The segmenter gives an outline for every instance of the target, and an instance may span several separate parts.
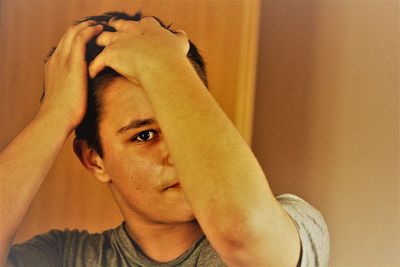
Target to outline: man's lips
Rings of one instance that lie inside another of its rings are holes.
[[[180,188],[180,183],[178,182],[176,182],[166,187],[164,190],[171,189],[175,188],[174,189]]]

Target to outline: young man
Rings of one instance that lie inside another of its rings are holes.
[[[183,31],[171,31],[161,26],[158,20],[138,14],[132,17],[119,13],[109,13],[80,23],[68,29],[46,65],[45,98],[37,116],[0,155],[1,191],[1,261],[10,266],[277,266],[327,266],[329,241],[326,225],[318,212],[302,200],[292,195],[285,195],[275,198],[270,190],[265,176],[253,154],[230,121],[206,89],[206,80],[201,58]],[[22,244],[11,246],[14,236],[29,205],[66,138],[76,127],[74,149],[82,164],[100,181],[108,184],[125,220],[120,227],[97,234],[89,234],[85,231],[51,231]]]

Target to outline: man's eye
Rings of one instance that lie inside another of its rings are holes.
[[[139,142],[145,142],[149,141],[153,139],[157,136],[157,131],[153,130],[146,130],[148,131],[143,131],[138,134],[133,138],[132,137],[132,141]]]

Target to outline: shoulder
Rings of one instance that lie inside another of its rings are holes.
[[[37,235],[25,242],[13,245],[10,250],[8,260],[16,266],[25,266],[27,262],[31,266],[63,266],[66,260],[77,258],[94,258],[98,256],[99,251],[102,251],[102,248],[110,246],[113,229],[108,230],[101,233],[90,233],[86,230],[72,230],[66,229],[64,230],[52,230],[46,233]]]
[[[113,232],[117,229],[111,229],[104,231],[100,233],[90,233],[86,230],[71,230],[65,229],[63,233],[65,237],[65,242],[66,246],[79,247],[86,247],[84,248],[95,246],[101,246],[105,244],[106,243],[110,243],[112,238]]]
[[[329,252],[329,235],[327,226],[321,213],[304,200],[292,194],[284,194],[276,197],[276,198],[283,208],[290,216],[296,225],[301,241],[302,253],[300,266],[328,266]]]

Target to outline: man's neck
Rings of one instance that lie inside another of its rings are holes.
[[[200,238],[203,234],[202,230],[196,221],[176,224],[161,224],[126,220],[126,229],[129,235],[146,255],[148,257],[157,262],[167,262],[175,259],[181,255],[194,244],[194,242]]]
[[[158,262],[167,262],[175,259],[181,255],[193,245],[196,240],[200,239],[203,233],[198,223],[193,218],[187,217],[187,221],[176,223],[157,223],[142,214],[130,208],[113,185],[114,184],[110,183],[110,188],[125,220],[125,227],[130,238],[134,240],[144,254],[151,259]]]

